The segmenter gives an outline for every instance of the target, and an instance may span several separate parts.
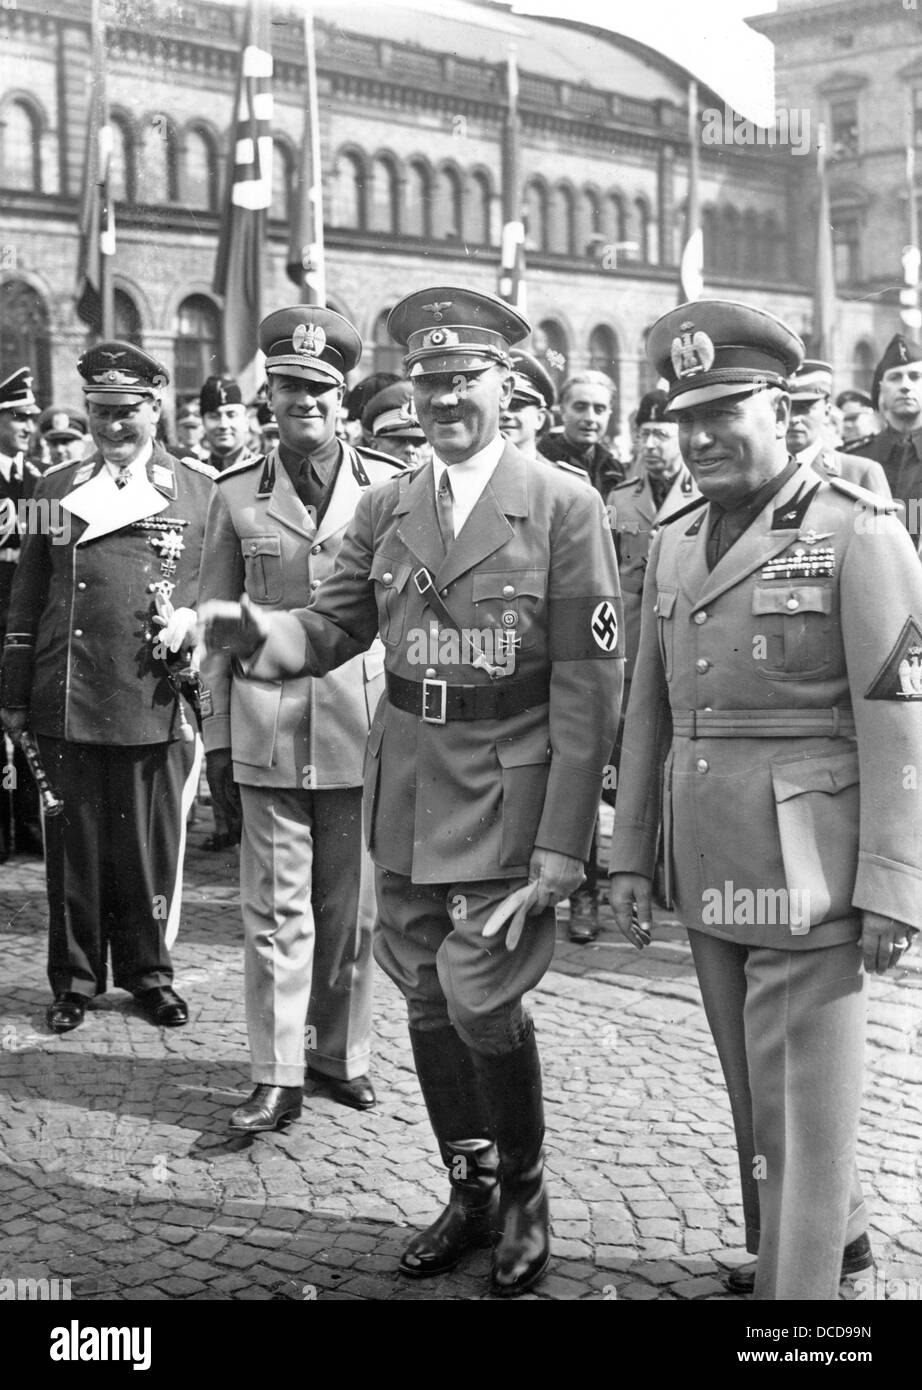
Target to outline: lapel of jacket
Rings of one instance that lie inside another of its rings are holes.
[[[299,498],[287,471],[279,456],[279,452],[276,447],[272,452],[271,465],[274,469],[274,484],[267,506],[267,515],[305,539],[314,541],[317,529],[315,520]]]
[[[436,511],[433,464],[429,462],[415,473],[394,510],[394,515],[402,518],[397,529],[397,537],[426,568],[434,575],[446,559]]]
[[[738,584],[755,570],[783,551],[800,532],[803,518],[801,509],[790,506],[790,525],[784,515],[787,507],[806,493],[814,490],[822,483],[811,465],[801,465],[796,472],[758,515],[750,526],[710,572],[694,596],[694,607],[702,607]],[[695,559],[707,570],[704,556],[708,525],[707,515],[697,535],[697,553]],[[681,580],[686,591],[692,593],[686,586],[691,577],[682,575],[682,561],[680,556],[679,561]],[[773,519],[777,513],[780,523],[773,525]]]
[[[639,516],[648,523],[653,524],[656,516],[656,510],[648,477],[644,473],[641,489],[635,490],[634,501],[634,507]]]
[[[87,542],[122,529],[136,521],[158,514],[168,508],[171,499],[150,481],[149,473],[154,461],[149,460],[148,471],[144,475],[133,479],[128,487],[117,489],[100,456],[93,460],[94,471],[91,477],[64,497],[61,502],[62,508],[86,523],[86,529],[75,539],[76,543]]]
[[[334,481],[332,492],[325,511],[318,525],[314,540],[316,545],[345,529],[354,514],[362,489],[355,475],[352,464],[351,449],[341,446],[341,456]]]
[[[673,481],[660,509],[656,514],[655,519],[657,526],[665,521],[675,512],[686,506],[696,498],[699,494],[690,473],[683,463]]]
[[[524,517],[528,516],[527,493],[528,460],[507,442],[497,466],[461,530],[445,554],[435,577],[437,587],[447,586],[460,575],[472,569],[502,546],[515,534],[507,518],[511,516]]]

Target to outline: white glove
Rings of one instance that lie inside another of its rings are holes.
[[[161,626],[161,630],[155,634],[153,641],[164,644],[170,652],[176,653],[194,641],[198,622],[197,613],[191,608],[179,607],[168,617],[155,616],[153,621]]]

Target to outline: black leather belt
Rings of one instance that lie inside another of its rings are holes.
[[[507,678],[483,685],[451,685],[441,679],[408,680],[387,671],[386,686],[388,701],[397,708],[415,715],[427,723],[443,724],[451,720],[504,719],[549,700],[549,674],[544,672],[517,679]]]

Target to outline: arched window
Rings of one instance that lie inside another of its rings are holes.
[[[414,160],[409,163],[406,170],[405,193],[402,223],[402,230],[405,235],[423,238],[429,235],[429,210],[430,176],[428,168],[422,161]]]
[[[36,394],[42,404],[51,400],[53,390],[48,315],[46,306],[40,295],[24,281],[10,278],[0,286],[0,381],[22,366],[29,366],[32,372]]]
[[[191,295],[180,304],[176,317],[174,336],[175,365],[174,384],[177,399],[198,395],[201,387],[207,376],[220,372],[219,351],[220,328],[218,310],[212,301],[204,295]]]
[[[461,183],[458,174],[452,168],[444,167],[437,171],[432,202],[432,239],[437,240],[460,240],[462,227],[462,204]]]
[[[600,242],[604,242],[602,211],[599,195],[592,189],[584,189],[580,197],[578,208],[578,234],[577,251],[584,255],[594,255]]]
[[[114,200],[129,203],[134,202],[135,192],[134,146],[130,125],[127,118],[115,114],[109,119],[112,135],[112,146],[109,171],[111,196]]]
[[[40,192],[42,187],[41,168],[41,119],[30,103],[18,99],[9,103],[4,112],[0,126],[2,134],[2,151],[0,155],[0,181],[4,187],[26,191]]]
[[[548,249],[552,252],[563,255],[573,255],[575,248],[575,224],[574,201],[572,192],[566,185],[558,185],[553,192],[551,203],[549,222],[549,240]]]
[[[274,140],[272,160],[272,199],[269,212],[269,218],[290,223],[293,189],[293,159],[288,147],[278,140]]]
[[[566,334],[562,326],[555,319],[545,319],[540,322],[533,335],[533,353],[541,360],[559,389],[568,374],[569,349]]]
[[[335,227],[358,229],[364,225],[364,167],[356,154],[342,151],[337,157],[334,165],[331,204],[331,225]]]
[[[373,372],[391,372],[403,376],[403,364],[404,348],[394,342],[387,329],[386,324],[389,310],[384,310],[376,317],[373,334]]]
[[[169,118],[162,113],[156,113],[145,121],[142,134],[137,195],[139,203],[158,205],[173,203],[177,201],[177,146],[175,129]]]
[[[647,350],[647,341],[653,324],[650,324],[644,331],[638,355],[638,371],[637,392],[639,397],[656,388],[659,378],[655,367],[651,364]]]
[[[182,201],[188,207],[214,211],[217,207],[217,152],[214,140],[209,131],[199,127],[192,127],[186,131],[184,143],[182,177]]]
[[[397,229],[397,211],[398,189],[396,169],[392,160],[384,156],[377,156],[372,163],[369,205],[369,228],[374,231],[392,235]]]
[[[631,258],[643,264],[649,264],[651,260],[651,219],[650,206],[645,197],[638,197],[634,203],[634,234],[632,238],[636,243],[636,249],[631,254]]]
[[[603,209],[603,233],[607,241],[614,243],[623,243],[627,241],[627,223],[624,200],[620,194],[612,193],[606,196]]]
[[[876,361],[876,355],[873,346],[865,341],[861,341],[856,344],[853,356],[852,375],[854,387],[870,392]]]
[[[593,328],[589,340],[589,368],[603,372],[618,384],[620,369],[617,335],[610,326],[602,324]]]
[[[723,210],[722,219],[722,243],[720,263],[722,271],[728,275],[737,275],[742,261],[742,252],[740,226],[740,217],[735,207],[729,206]]]
[[[492,245],[492,201],[490,181],[486,174],[478,171],[469,176],[468,195],[465,205],[465,221],[464,228],[465,240],[472,245]]]
[[[548,213],[547,194],[544,185],[536,180],[530,180],[526,185],[524,192],[525,226],[526,234],[526,249],[542,251],[547,250],[548,240]]]
[[[113,294],[114,334],[117,339],[132,343],[139,347],[143,346],[141,317],[136,302],[128,292],[120,288],[115,288]]]

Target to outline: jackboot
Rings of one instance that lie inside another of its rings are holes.
[[[540,1065],[533,1027],[529,1021],[529,1033],[523,1042],[511,1053],[496,1055],[471,1053],[476,1073],[488,1111],[500,1159],[502,1236],[493,1253],[492,1292],[508,1298],[523,1293],[538,1281],[545,1271],[550,1260],[549,1207],[544,1178],[544,1121]]]
[[[410,1037],[418,1078],[440,1153],[448,1172],[451,1192],[448,1204],[434,1223],[411,1240],[399,1264],[400,1273],[412,1278],[431,1277],[453,1268],[467,1251],[491,1245],[496,1234],[495,1223],[498,1204],[498,1160],[480,1099],[470,1053],[452,1028],[428,1032],[410,1028]]]

